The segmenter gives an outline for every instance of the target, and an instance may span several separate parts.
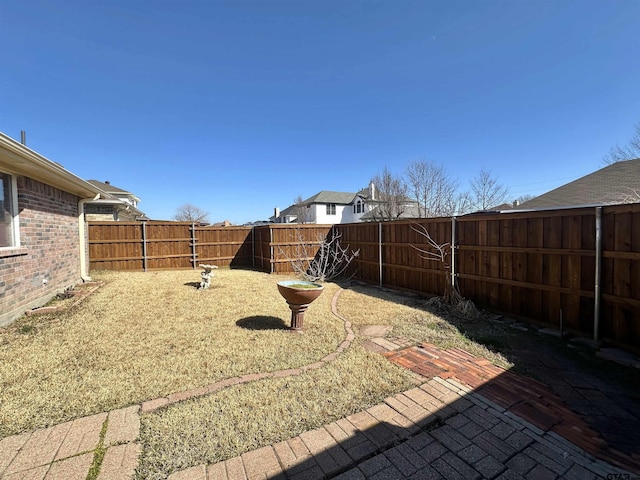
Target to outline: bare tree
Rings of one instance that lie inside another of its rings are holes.
[[[375,186],[375,196],[374,203],[378,205],[372,211],[372,215],[377,221],[389,220],[399,219],[407,209],[407,197],[408,189],[407,185],[401,177],[394,176],[385,166],[382,173],[378,173],[371,181]]]
[[[207,223],[209,222],[208,217],[209,213],[191,204],[183,204],[177,209],[176,213],[173,218],[173,219],[177,221],[188,222],[202,222]]]
[[[469,213],[473,210],[472,202],[472,198],[469,192],[457,192],[454,196],[449,199],[449,205],[447,208],[452,212],[450,216],[457,215],[463,215]]]
[[[307,206],[304,201],[301,195],[298,195],[294,201],[293,215],[297,216],[296,217],[296,222],[303,224],[307,223]]]
[[[624,146],[617,145],[611,149],[607,155],[603,158],[603,162],[607,165],[626,160],[640,158],[640,122],[635,125],[635,132],[628,144]]]
[[[291,257],[279,246],[280,254],[286,257],[297,274],[306,280],[314,282],[322,282],[329,281],[344,274],[349,265],[359,254],[359,250],[349,250],[349,246],[342,247],[340,241],[342,235],[333,229],[326,235],[319,234],[315,242],[311,243],[305,237],[301,229],[297,229],[295,235],[296,246]],[[318,245],[317,252],[313,253]]]
[[[426,245],[418,246],[411,244],[421,258],[428,260],[434,260],[442,263],[447,273],[447,279],[444,293],[442,297],[435,297],[427,302],[433,306],[439,306],[444,305],[450,308],[453,313],[468,318],[473,319],[477,318],[480,314],[473,302],[462,297],[452,273],[452,266],[449,261],[449,257],[451,250],[451,244],[447,242],[441,244],[431,236],[428,230],[424,225],[419,224],[415,224],[410,227],[426,241]]]
[[[506,202],[508,195],[508,189],[497,181],[497,178],[493,177],[490,171],[482,169],[478,175],[470,181],[471,187],[470,191],[472,206],[473,210],[486,210]]]
[[[451,179],[445,171],[443,165],[439,165],[432,162],[423,160],[414,162],[408,166],[406,171],[408,188],[413,197],[418,201],[420,217],[433,217],[450,216],[455,214],[457,209],[456,201],[457,195],[458,182]]]

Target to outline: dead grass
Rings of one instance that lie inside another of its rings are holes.
[[[370,324],[389,325],[394,326],[390,336],[408,337],[418,342],[428,342],[443,348],[461,348],[477,356],[481,356],[504,368],[510,368],[514,366],[501,352],[502,346],[506,346],[514,333],[503,326],[492,322],[485,315],[475,319],[462,318],[444,310],[432,308],[429,301],[418,296],[365,285],[357,285],[342,293],[338,307],[340,314],[346,317],[357,327]],[[365,302],[362,298],[363,294],[367,297]]]
[[[136,478],[151,479],[163,479],[173,472],[201,464],[212,464],[260,447],[284,440],[379,403],[386,397],[408,388],[412,385],[408,373],[388,362],[380,355],[369,352],[355,344],[335,361],[318,370],[309,371],[299,376],[279,379],[271,379],[233,387],[208,396],[181,403],[142,417],[141,435],[144,440],[144,448]]]
[[[290,311],[276,289],[277,277],[255,272],[219,269],[209,290],[197,290],[189,283],[199,281],[199,271],[136,273],[101,273],[93,276],[107,282],[104,286],[81,304],[67,312],[25,318],[8,328],[0,329],[0,437],[147,400],[243,374],[292,368],[316,361],[334,350],[344,337],[343,325],[330,311],[330,301],[338,286],[327,283],[324,293],[310,306],[305,319],[306,335],[292,335],[285,327],[289,325]]]
[[[331,299],[339,287],[328,282],[323,293],[310,307],[306,315],[304,336],[288,332],[290,313],[275,284],[284,278],[256,272],[218,269],[210,290],[196,290],[199,271],[136,273],[103,272],[93,275],[106,285],[68,312],[25,318],[0,332],[0,437],[59,423],[80,416],[106,411],[245,374],[293,368],[315,362],[335,350],[345,336],[342,322],[330,312]],[[325,367],[292,377],[267,379],[225,389],[214,394],[186,401],[142,416],[141,442],[145,445],[136,477],[148,479],[164,478],[172,472],[202,463],[214,463],[296,435],[381,402],[386,397],[410,387],[414,381],[409,372],[364,349],[358,336],[350,348]],[[509,363],[490,343],[507,339],[500,327],[485,321],[471,323],[452,318],[450,323],[425,309],[425,299],[367,286],[357,286],[343,292],[338,303],[339,313],[352,322],[354,329],[367,324],[393,325],[392,336],[404,336],[446,347],[458,346],[507,367]]]

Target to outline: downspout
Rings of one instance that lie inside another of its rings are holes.
[[[98,193],[95,197],[82,199],[78,203],[78,228],[79,236],[80,258],[80,276],[82,281],[86,283],[92,281],[92,280],[87,271],[87,260],[86,237],[84,207],[87,202],[98,200],[101,196]]]

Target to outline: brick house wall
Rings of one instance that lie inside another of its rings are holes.
[[[17,176],[17,187],[20,237],[21,248],[0,253],[0,325],[8,324],[29,309],[43,305],[58,293],[80,281],[80,254],[78,230],[78,197],[72,194],[23,176]]]

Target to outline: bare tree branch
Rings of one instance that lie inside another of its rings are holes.
[[[332,229],[326,236],[319,234],[315,243],[309,243],[300,229],[297,229],[295,235],[296,246],[292,258],[279,246],[279,251],[290,263],[295,272],[307,281],[322,282],[329,281],[344,274],[350,264],[359,254],[359,250],[349,250],[349,246],[343,248],[340,243],[341,234]],[[318,252],[313,252],[319,243]]]
[[[620,203],[640,203],[640,189],[628,187],[625,187],[625,191],[620,193]]]
[[[304,200],[300,194],[295,198],[294,203],[293,213],[296,217],[296,223],[304,224],[307,223],[307,206],[304,202]]]
[[[451,250],[451,246],[449,242],[440,243],[433,238],[426,227],[420,224],[415,224],[410,227],[427,241],[428,249],[411,245],[418,252],[419,257],[429,260],[435,260],[442,263],[447,273],[447,280],[445,284],[445,291],[443,296],[439,298],[434,298],[429,301],[430,305],[441,305],[447,306],[454,313],[461,316],[472,319],[476,318],[480,315],[474,304],[469,300],[463,298],[452,275],[452,265],[448,263],[447,258]]]
[[[177,221],[188,222],[202,222],[209,223],[208,217],[209,213],[191,204],[183,204],[177,209],[176,213],[173,218],[173,219]]]
[[[508,195],[508,189],[497,181],[497,178],[493,177],[490,171],[482,169],[478,175],[471,181],[471,201],[475,210],[486,210],[506,202]]]
[[[406,172],[407,176],[409,189],[414,198],[418,201],[420,216],[424,218],[435,217],[450,216],[456,214],[456,202],[452,201],[457,195],[458,182],[451,179],[445,171],[443,165],[438,165],[429,161],[418,161],[409,165]]]
[[[608,154],[603,159],[603,163],[607,165],[622,161],[640,158],[640,122],[635,125],[635,132],[627,145],[623,146],[617,145],[611,148]]]
[[[383,171],[375,176],[371,181],[376,186],[376,197],[373,202],[378,204],[372,211],[373,218],[380,221],[389,220],[394,220],[400,218],[407,209],[407,193],[408,189],[406,184],[402,178],[393,175],[385,166]]]

